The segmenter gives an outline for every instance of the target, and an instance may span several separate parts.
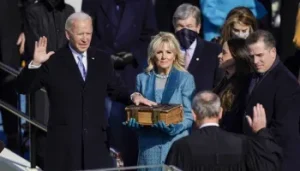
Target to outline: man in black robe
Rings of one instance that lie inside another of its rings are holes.
[[[278,145],[274,143],[272,136],[268,132],[266,128],[266,115],[263,107],[259,104],[253,107],[253,118],[247,117],[255,136],[249,137],[227,132],[219,128],[218,123],[222,116],[222,109],[220,106],[220,100],[217,95],[208,91],[197,93],[194,99],[192,106],[197,118],[197,124],[199,128],[190,135],[175,142],[171,148],[168,155],[166,164],[175,166],[183,170],[199,170],[203,171],[208,170],[212,171],[216,170],[221,171],[233,171],[237,170],[242,171],[271,171],[279,170],[281,163],[281,149]]]

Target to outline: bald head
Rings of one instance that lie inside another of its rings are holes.
[[[221,105],[220,98],[214,93],[210,91],[204,91],[197,93],[197,94],[194,98],[192,104],[193,111],[194,111],[196,115],[198,120],[202,120],[205,118],[214,118],[214,117],[218,118],[221,109]]]

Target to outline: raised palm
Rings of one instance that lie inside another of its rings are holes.
[[[33,57],[35,65],[36,64],[41,64],[47,61],[50,57],[50,56],[54,54],[53,50],[52,52],[51,50],[48,54],[46,51],[47,51],[47,39],[44,35],[43,37],[40,37],[39,41],[36,41],[35,44],[34,57]]]

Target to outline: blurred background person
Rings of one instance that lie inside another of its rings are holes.
[[[41,0],[25,9],[25,23],[24,27],[26,39],[27,39],[26,44],[26,53],[29,58],[28,60],[31,60],[33,56],[35,41],[37,41],[40,37],[45,36],[48,38],[48,42],[47,51],[55,51],[60,48],[64,46],[67,42],[65,35],[65,31],[64,27],[66,20],[74,11],[73,7],[65,3],[64,0]]]
[[[257,21],[250,9],[245,7],[236,7],[229,12],[223,25],[221,28],[220,37],[216,37],[211,41],[216,42],[222,44],[231,38],[236,38],[234,37],[242,38],[246,39],[251,33],[257,30],[258,26]]]
[[[191,108],[191,101],[195,91],[195,85],[193,76],[184,69],[184,59],[180,51],[180,47],[178,42],[173,34],[165,32],[161,32],[154,37],[149,46],[148,53],[148,66],[145,71],[137,76],[136,87],[136,91],[142,94],[146,98],[159,104],[182,104],[184,114],[182,123],[166,125],[163,121],[160,121],[152,127],[142,127],[137,123],[135,119],[131,119],[127,124],[127,126],[137,131],[138,135],[138,146],[139,150],[138,165],[157,165],[164,164],[169,149],[173,142],[183,137],[188,135],[189,131],[193,124],[193,120]],[[149,170],[162,170],[160,169],[146,169]]]
[[[223,44],[223,51],[219,55],[219,67],[225,70],[225,75],[219,84],[215,87],[213,91],[220,97],[221,101],[221,105],[223,109],[222,119],[220,119],[220,127],[227,131],[232,132],[243,134],[242,124],[243,122],[243,117],[242,113],[244,108],[244,100],[247,93],[242,90],[245,86],[247,76],[254,70],[253,62],[245,42],[245,39],[239,38],[229,39],[229,40]]]
[[[250,9],[256,18],[259,20],[264,19],[262,18],[267,17],[267,12],[265,8],[261,2],[254,0],[240,1],[242,0],[224,0],[214,1],[204,0],[200,0],[200,5],[203,16],[203,31],[204,39],[209,41],[216,37],[220,36],[220,29],[224,23],[226,18],[226,17],[231,10],[236,7],[243,6]]]

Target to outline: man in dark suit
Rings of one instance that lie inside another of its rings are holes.
[[[212,171],[216,170],[220,171],[224,170],[231,171],[272,171],[280,170],[281,160],[281,148],[276,144],[274,142],[272,137],[266,129],[266,115],[263,107],[259,104],[253,107],[253,118],[246,116],[253,132],[255,133],[255,137],[248,137],[224,131],[218,125],[219,121],[222,117],[222,111],[220,99],[217,95],[209,91],[205,91],[197,94],[194,99],[192,104],[193,110],[197,117],[198,130],[195,130],[192,134],[177,141],[173,144],[167,158],[167,164],[176,166],[183,170],[208,170]]]
[[[173,24],[175,29],[175,33],[180,43],[182,49],[182,53],[185,57],[185,66],[188,71],[194,76],[196,87],[196,91],[211,90],[218,81],[219,79],[218,58],[219,53],[221,53],[221,46],[214,43],[208,42],[200,38],[198,35],[200,31],[201,25],[200,11],[199,8],[190,4],[181,4],[176,10],[173,16]]]
[[[248,95],[246,101],[245,115],[252,115],[252,107],[257,103],[261,104],[266,108],[267,126],[270,132],[274,137],[278,144],[282,146],[284,155],[283,166],[283,171],[294,170],[296,168],[300,168],[299,158],[300,150],[299,120],[300,116],[300,107],[299,103],[300,99],[300,87],[294,75],[288,71],[288,70],[279,59],[275,48],[276,44],[275,40],[271,33],[262,30],[258,30],[250,35],[246,40],[246,42],[253,59],[256,72],[249,77],[249,83],[245,90]],[[252,134],[246,121],[243,122],[244,127],[243,130],[245,134]]]
[[[17,90],[21,93],[31,93],[45,86],[50,102],[50,113],[48,123],[47,142],[45,162],[45,171],[62,171],[92,169],[111,167],[115,166],[109,155],[107,136],[107,120],[103,114],[104,108],[104,99],[108,95],[112,98],[128,104],[130,94],[124,86],[119,77],[117,77],[111,64],[110,58],[105,52],[95,49],[89,47],[92,35],[92,20],[90,16],[84,13],[79,12],[71,15],[66,22],[66,36],[70,43],[55,53],[52,51],[47,54],[47,38],[43,37],[35,44],[35,48],[33,60],[22,71],[17,79]],[[133,93],[130,98],[137,104],[142,103],[150,105],[154,103],[147,100],[137,93]]]
[[[103,0],[99,1],[91,0],[83,1],[82,10],[90,14],[94,20],[94,34],[92,42],[93,47],[101,49],[110,54],[114,62],[116,73],[120,75],[130,90],[135,90],[136,75],[144,70],[147,64],[147,48],[152,36],[153,36],[157,33],[157,29],[154,9],[152,0]],[[126,118],[125,109],[124,111],[125,106],[117,102],[107,99],[106,104],[106,112],[108,113],[112,142],[113,140],[112,146],[121,153],[125,166],[136,165],[137,161],[137,145],[135,133],[131,130],[123,125],[122,124]]]

